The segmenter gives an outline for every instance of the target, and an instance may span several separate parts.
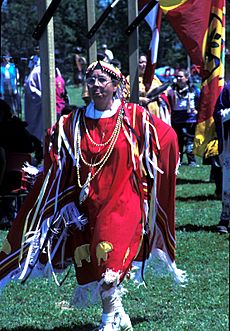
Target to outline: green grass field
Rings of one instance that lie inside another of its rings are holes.
[[[175,287],[168,278],[153,278],[149,268],[146,276],[147,288],[142,287],[138,289],[131,283],[127,283],[128,292],[123,301],[130,316],[135,331],[229,331],[229,236],[216,234],[215,227],[219,220],[221,202],[214,199],[213,194],[215,190],[214,184],[209,183],[209,166],[200,165],[200,168],[191,168],[183,165],[179,170],[177,189],[177,263],[178,267],[186,270],[189,277],[189,282],[186,288]],[[23,286],[17,283],[11,283],[5,290],[0,300],[0,330],[9,330],[32,331],[38,330],[89,331],[99,324],[101,313],[100,307],[96,306],[85,310],[69,309],[62,309],[59,304],[70,299],[76,282],[73,269],[62,287],[58,288],[53,280],[49,281],[42,279],[32,281]],[[1,231],[0,242],[5,236],[7,231]]]

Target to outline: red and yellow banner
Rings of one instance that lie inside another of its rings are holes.
[[[199,112],[194,144],[194,152],[196,155],[203,156],[207,143],[212,140],[215,134],[215,128],[212,116],[217,99],[224,84],[224,51],[225,29],[225,0],[159,0],[160,6],[170,24],[174,29],[185,48],[192,61],[192,63],[200,67],[202,80]]]
[[[212,116],[213,114],[216,102],[224,84],[224,71],[225,41],[225,0],[212,0],[212,5],[210,13],[209,25],[207,32],[207,39],[206,37],[203,44],[204,52],[204,62],[201,73],[202,79],[199,113],[194,142],[194,152],[196,155],[203,156],[207,145],[210,141],[216,137],[214,120]]]
[[[211,6],[211,0],[160,0],[160,6],[168,21],[175,31],[180,40],[184,46],[193,63],[199,66],[202,66],[203,54],[202,46],[203,48],[203,42],[206,36]]]

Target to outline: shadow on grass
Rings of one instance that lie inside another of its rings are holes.
[[[77,325],[68,327],[58,328],[58,327],[51,329],[48,330],[53,331],[92,331],[95,326],[91,324],[87,324],[85,325]],[[38,331],[42,331],[42,329],[40,328],[32,327],[28,327],[22,326],[24,327],[9,328],[11,329],[6,328],[0,329],[3,331]]]
[[[176,226],[176,231],[191,232],[197,232],[201,231],[208,232],[213,232],[217,233],[217,229],[216,225],[205,226],[199,225],[189,224],[185,224],[187,225]]]
[[[50,329],[50,331],[92,331],[95,327],[95,326],[91,324],[88,324],[84,325],[75,325],[75,326],[59,328],[57,327],[53,329]],[[40,328],[28,327],[22,326],[24,327],[10,328],[11,329],[6,328],[0,329],[3,331],[39,331],[43,330]],[[132,325],[134,326],[142,322],[148,321],[148,319],[143,317],[136,317],[131,319]]]
[[[176,183],[178,184],[176,185],[191,184],[210,184],[210,181],[203,180],[197,179],[187,179],[177,178]]]
[[[204,197],[204,195],[188,197],[178,197],[175,199],[182,202],[191,201],[199,201],[197,202],[212,200],[216,200],[221,201],[221,199],[219,199],[213,194],[209,194],[211,195],[205,195]]]
[[[134,326],[140,323],[144,322],[148,322],[149,320],[149,319],[142,316],[143,317],[137,317],[131,318],[132,327],[133,326]]]

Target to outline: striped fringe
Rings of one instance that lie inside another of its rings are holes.
[[[64,253],[65,247],[66,239],[68,235],[68,227],[71,225],[75,225],[79,230],[83,230],[84,226],[87,222],[87,220],[84,216],[80,214],[75,204],[72,202],[63,207],[60,212],[56,217],[55,220],[53,216],[44,220],[39,228],[35,231],[27,232],[25,236],[26,240],[24,241],[24,245],[29,244],[29,249],[24,263],[23,269],[19,277],[19,280],[24,280],[27,276],[27,275],[36,265],[41,248],[46,249],[48,257],[48,262],[45,268],[45,274],[50,272],[53,276],[58,286],[59,284],[54,269],[52,265],[52,261],[59,247],[62,247],[62,256],[64,257]],[[52,244],[54,236],[60,232],[60,234],[57,242],[53,248]],[[63,258],[59,265],[64,266],[65,264],[64,258]]]

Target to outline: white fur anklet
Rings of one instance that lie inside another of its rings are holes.
[[[102,316],[102,323],[106,325],[106,324],[111,323],[113,323],[114,319],[114,312],[110,312],[112,313],[103,313]]]
[[[114,309],[115,313],[118,312],[121,314],[125,314],[125,311],[121,301],[121,298],[117,298],[114,303]]]

